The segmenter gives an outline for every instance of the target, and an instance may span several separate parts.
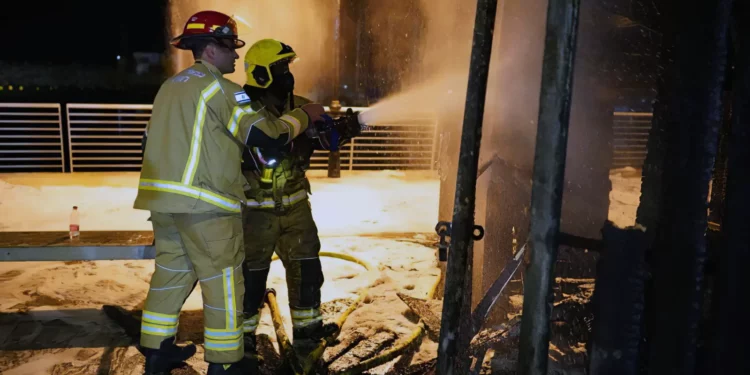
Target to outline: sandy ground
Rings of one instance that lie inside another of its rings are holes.
[[[321,172],[313,172],[311,204],[322,239],[323,250],[354,255],[368,261],[375,270],[368,272],[358,265],[336,259],[323,258],[326,281],[322,293],[326,306],[345,305],[364,287],[369,295],[349,318],[343,329],[342,338],[354,330],[369,336],[385,330],[397,333],[397,341],[407,338],[416,327],[414,319],[397,296],[396,291],[423,299],[439,276],[434,249],[430,245],[437,215],[439,180],[432,172],[401,172],[397,171],[353,172],[343,171],[341,179],[326,179]],[[29,374],[139,374],[143,360],[122,330],[101,312],[102,305],[115,304],[128,309],[140,309],[147,291],[154,261],[101,261],[97,262],[65,262],[0,263],[0,356],[0,373],[12,375]],[[138,173],[76,173],[72,174],[24,174],[0,175],[0,231],[49,231],[66,230],[71,206],[80,206],[82,230],[151,230],[147,212],[132,209]],[[612,175],[613,187],[610,219],[620,226],[632,225],[639,196],[640,181],[632,170],[620,170]],[[283,266],[275,261],[269,277],[269,287],[276,288],[287,327],[290,331]],[[435,356],[437,344],[426,339],[414,361],[425,360]],[[201,307],[199,287],[186,302],[183,312],[197,312]],[[258,333],[268,336],[272,344],[276,340],[267,312]],[[190,363],[196,373],[205,373],[201,349]]]
[[[325,281],[321,297],[332,309],[330,319],[338,315],[335,306],[347,306],[364,287],[369,294],[343,327],[342,337],[355,328],[361,332],[392,331],[400,337],[408,337],[417,326],[405,316],[407,308],[395,294],[401,292],[424,299],[439,276],[434,249],[420,243],[429,244],[437,212],[438,178],[429,172],[345,172],[339,180],[326,179],[320,172],[313,172],[311,204],[321,237],[323,250],[353,255],[368,262],[373,268],[368,272],[360,265],[333,258],[323,258]],[[1,263],[0,271],[0,323],[4,328],[0,334],[0,372],[5,374],[95,374],[106,367],[115,374],[138,373],[141,363],[127,336],[100,311],[102,305],[117,305],[127,309],[141,309],[148,289],[148,283],[154,267],[153,261],[99,261],[95,262],[65,262]],[[73,174],[24,174],[0,175],[0,231],[43,231],[66,230],[71,206],[79,206],[82,230],[151,230],[147,212],[132,209],[138,173],[77,173]],[[287,307],[288,300],[283,265],[274,261],[269,278],[269,287],[276,289],[288,332],[292,332]],[[183,309],[184,315],[201,309],[200,287],[190,295]],[[265,314],[258,333],[276,341],[269,314]],[[199,352],[190,365],[199,372],[206,370]]]
[[[136,196],[139,173],[86,173],[58,174],[51,173],[19,174],[0,174],[0,231],[67,231],[72,206],[79,206],[81,230],[151,230],[147,211],[133,209],[132,205]],[[321,236],[334,236],[392,232],[433,232],[437,216],[437,199],[439,192],[439,181],[433,172],[379,171],[375,172],[343,171],[341,179],[327,179],[324,171],[310,171],[312,192],[310,199],[318,228]]]
[[[62,374],[60,366],[67,365],[78,370],[69,373],[96,374],[106,347],[131,344],[120,329],[99,310],[102,305],[118,305],[128,310],[141,308],[147,292],[150,276],[153,271],[153,261],[99,261],[95,262],[45,262],[0,264],[0,281],[5,287],[0,292],[0,324],[5,328],[0,335],[0,346],[10,349],[0,352],[0,371],[4,374]],[[395,296],[397,291],[424,299],[438,275],[434,252],[430,248],[418,244],[387,239],[348,236],[322,239],[323,248],[329,251],[353,255],[366,260],[374,267],[369,273],[359,265],[337,259],[323,258],[323,264],[326,280],[322,292],[324,302],[353,299],[361,288],[368,288],[368,296],[363,303],[349,318],[343,329],[343,337],[350,330],[389,330],[406,338],[417,326],[406,318],[406,306]],[[269,278],[269,287],[276,288],[287,331],[291,333],[291,324],[286,307],[288,301],[283,268],[279,262],[274,262]],[[199,311],[201,306],[199,287],[184,305],[183,312]],[[267,312],[258,333],[266,335],[276,342],[270,316]],[[191,365],[195,370],[205,370],[200,354]],[[195,327],[188,327],[192,334],[197,333]],[[131,374],[113,370],[114,374]],[[83,349],[88,355],[81,359]]]

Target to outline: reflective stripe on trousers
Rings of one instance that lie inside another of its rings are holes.
[[[293,328],[302,328],[321,321],[324,320],[319,308],[301,309],[296,309],[292,308],[291,312]]]
[[[219,363],[231,363],[239,361],[243,355],[242,304],[244,297],[244,281],[241,268],[244,260],[242,249],[242,215],[225,213],[171,214],[151,211],[156,250],[155,269],[151,279],[142,321],[140,342],[142,346],[157,349],[165,338],[176,335],[178,329],[179,313],[185,301],[193,290],[196,283],[200,281],[203,301],[205,361]]]

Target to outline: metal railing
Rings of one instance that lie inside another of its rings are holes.
[[[144,130],[150,118],[152,105],[84,104],[67,104],[67,110],[70,162],[70,171],[91,170],[139,170],[142,162],[141,142]],[[407,121],[369,124],[370,128],[340,149],[342,170],[391,168],[428,170],[434,168],[436,122],[428,116]],[[316,151],[311,159],[311,169],[327,169],[328,151]],[[362,111],[368,108],[353,108]]]
[[[139,170],[142,163],[142,156],[141,143],[144,132],[150,118],[152,105],[130,104],[84,104],[76,103],[66,105],[68,131],[70,163],[70,171],[91,170]]]
[[[0,172],[9,172],[35,170],[48,171],[59,170],[63,172],[65,166],[62,129],[61,106],[56,103],[0,103]]]
[[[614,121],[613,125],[614,137],[614,146],[612,167],[617,168],[628,167],[641,168],[647,155],[647,145],[649,133],[651,127],[652,113],[640,112],[614,112]]]
[[[67,127],[62,121],[61,105],[54,103],[0,103],[0,172],[65,170],[67,158],[70,171],[139,171],[142,163],[141,142],[144,130],[151,116],[151,105],[135,104],[93,104],[73,103],[66,106]],[[428,116],[420,116],[411,120],[372,123],[367,131],[340,149],[341,168],[345,170],[370,169],[413,169],[430,170],[435,168],[437,133],[437,120]],[[614,147],[613,168],[631,167],[641,168],[647,153],[646,149],[652,114],[643,112],[614,112]],[[328,151],[315,151],[311,161],[311,169],[327,169]],[[353,108],[364,112],[368,108]],[[63,148],[66,140],[69,147]],[[67,133],[67,141],[62,134]]]

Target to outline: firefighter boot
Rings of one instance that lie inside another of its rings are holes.
[[[323,321],[318,321],[306,326],[293,329],[293,347],[299,358],[306,358],[319,343],[323,339],[335,334],[339,328],[335,323],[330,323],[324,324]]]
[[[170,374],[170,370],[186,366],[185,361],[196,353],[196,347],[192,344],[182,347],[175,345],[175,338],[171,337],[162,341],[159,349],[139,347],[139,351],[145,356],[145,370],[144,375],[165,375]]]
[[[207,375],[254,375],[259,373],[257,368],[252,370],[243,360],[242,362],[229,364],[225,364],[209,363]]]

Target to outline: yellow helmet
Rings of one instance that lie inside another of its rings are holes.
[[[273,80],[270,67],[276,63],[284,61],[292,62],[298,57],[291,47],[274,39],[263,39],[252,45],[248,50],[245,56],[244,61],[246,76],[246,84],[253,87],[264,88],[268,88]]]

